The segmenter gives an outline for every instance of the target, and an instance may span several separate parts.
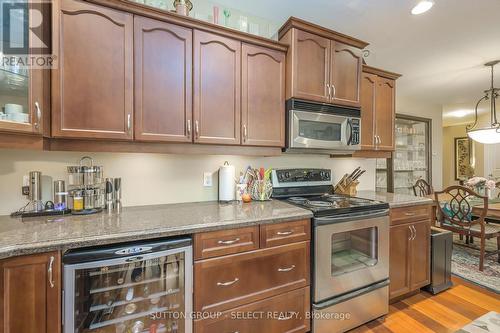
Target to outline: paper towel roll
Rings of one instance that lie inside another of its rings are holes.
[[[226,161],[223,166],[219,167],[219,201],[230,201],[235,200],[235,167],[231,165]]]

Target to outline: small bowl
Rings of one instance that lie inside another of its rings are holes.
[[[11,114],[7,114],[5,119],[16,122],[28,123],[29,119],[29,115],[24,113],[13,113]]]
[[[12,114],[16,114],[23,113],[23,106],[18,104],[5,104],[4,108],[5,112],[7,115]]]

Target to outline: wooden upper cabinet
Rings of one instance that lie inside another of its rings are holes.
[[[335,41],[331,41],[331,58],[330,73],[331,77],[330,81],[331,85],[331,103],[341,105],[352,107],[360,107],[360,90],[362,66],[362,55],[360,49]]]
[[[206,32],[194,30],[194,70],[194,102],[193,106],[194,126],[194,141],[198,143],[225,144],[240,144],[241,107],[240,102],[241,93],[240,89],[241,79],[241,42],[214,34]]]
[[[379,138],[377,148],[380,150],[394,150],[395,146],[394,140],[395,132],[394,134],[395,118],[395,80],[379,77],[377,81],[376,94],[376,134]]]
[[[11,258],[0,261],[0,332],[7,333],[61,333],[61,291],[60,256],[58,252],[47,253]]]
[[[145,141],[191,142],[192,114],[192,30],[163,22],[136,16],[134,20],[135,101],[135,139]]]
[[[362,73],[361,86],[361,149],[373,149],[375,146],[375,120],[376,116],[375,111],[376,95],[377,79],[377,75],[368,73]]]
[[[267,146],[273,146],[280,147],[284,146],[285,130],[285,53],[247,44],[242,44],[242,116],[242,145]]]
[[[82,1],[63,0],[59,3],[54,3],[56,16],[55,29],[54,47],[59,63],[52,76],[52,135],[56,137],[95,138],[133,140],[133,15]]]
[[[293,67],[292,80],[292,91],[293,97],[322,102],[329,102],[328,86],[330,78],[329,76],[330,64],[330,40],[310,33],[299,30],[294,30],[292,46],[293,58],[292,63]]]

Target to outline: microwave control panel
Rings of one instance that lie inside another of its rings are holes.
[[[351,119],[352,132],[352,136],[351,145],[359,145],[360,143],[360,119],[354,118],[356,119]]]

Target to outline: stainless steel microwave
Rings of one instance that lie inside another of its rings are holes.
[[[347,154],[353,151],[360,149],[361,125],[361,114],[359,109],[339,107],[331,105],[292,99],[287,102],[287,130],[286,151],[295,152],[313,152],[318,153],[343,152]]]

